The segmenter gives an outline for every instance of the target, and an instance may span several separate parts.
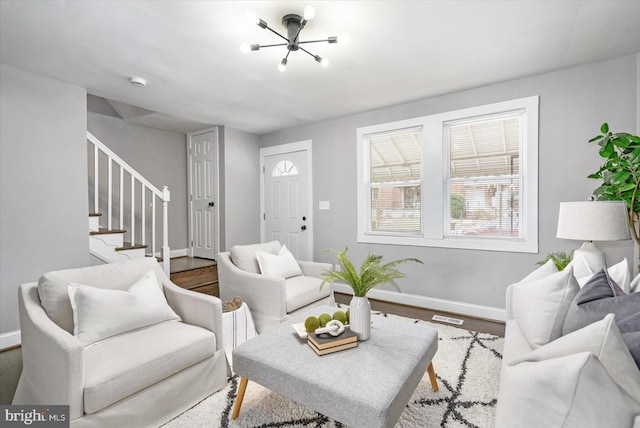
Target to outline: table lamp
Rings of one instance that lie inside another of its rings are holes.
[[[585,241],[579,249],[574,251],[574,258],[580,255],[586,260],[593,272],[597,272],[606,267],[605,254],[597,248],[593,241],[608,241],[627,240],[631,238],[629,228],[627,207],[624,201],[580,201],[576,202],[560,202],[557,233],[557,238],[579,240]]]

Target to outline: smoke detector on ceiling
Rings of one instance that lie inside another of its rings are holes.
[[[130,83],[135,86],[138,87],[144,87],[147,85],[147,81],[144,79],[140,77],[134,77],[130,78]]]

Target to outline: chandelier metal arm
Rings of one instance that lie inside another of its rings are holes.
[[[302,47],[299,47],[300,50],[306,53],[315,59],[316,57],[317,56],[313,54],[308,51]]]
[[[317,40],[303,41],[299,41],[298,44],[319,43],[320,42],[327,42],[331,43],[331,39],[329,38],[326,39]]]
[[[271,47],[286,46],[289,44],[287,43],[280,43],[278,44],[260,45],[259,46],[260,49],[265,48]]]
[[[267,25],[265,28],[266,29],[270,31],[286,41],[289,42],[289,40],[284,36],[277,32]]]

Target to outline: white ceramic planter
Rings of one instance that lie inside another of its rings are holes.
[[[371,307],[367,297],[358,297],[354,296],[350,302],[349,313],[349,317],[350,329],[356,334],[359,341],[365,341],[370,337],[371,329]]]

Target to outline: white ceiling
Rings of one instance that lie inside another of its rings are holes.
[[[207,125],[221,124],[259,134],[382,107],[618,56],[640,52],[640,1],[179,1],[22,1],[4,0],[0,2],[0,61],[77,85],[96,95],[157,113],[136,117],[139,124],[184,132],[196,130]],[[307,45],[312,52],[331,59],[331,67],[323,68],[303,52],[292,52],[286,73],[280,73],[276,66],[287,51],[283,46],[242,54],[239,50],[240,43],[280,43],[278,38],[245,19],[249,9],[280,31],[281,16],[289,13],[301,14],[307,3],[316,7],[316,16],[303,31],[301,41],[348,33],[352,43]],[[150,82],[146,88],[132,87],[127,80],[132,76],[142,76]]]

